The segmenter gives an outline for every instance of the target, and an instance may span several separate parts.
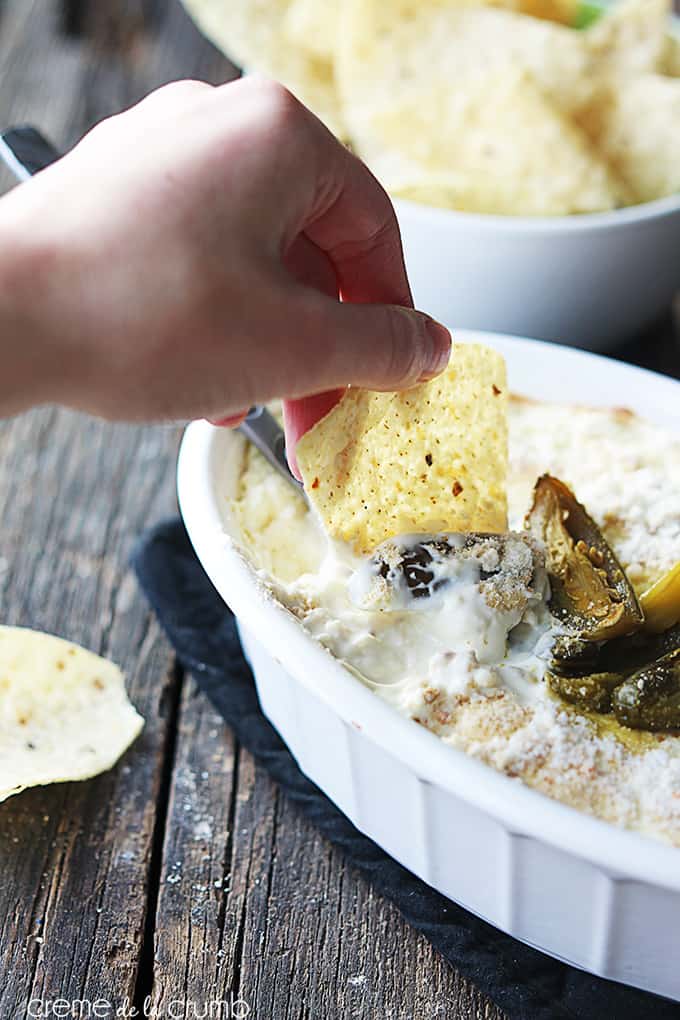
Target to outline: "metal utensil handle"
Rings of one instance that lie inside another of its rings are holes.
[[[60,158],[61,154],[38,130],[29,125],[25,125],[10,128],[0,134],[0,156],[19,181],[25,181]]]
[[[60,158],[60,153],[38,130],[28,124],[8,129],[0,134],[0,157],[20,181],[26,180]],[[264,407],[258,405],[253,407],[239,429],[257,448],[271,465],[299,491],[302,487],[290,471],[285,454],[285,439],[283,431],[276,420]]]
[[[257,448],[265,458],[283,477],[297,488],[302,489],[301,483],[293,476],[288,465],[285,452],[285,439],[283,431],[276,420],[264,406],[256,405],[251,410],[239,429]]]

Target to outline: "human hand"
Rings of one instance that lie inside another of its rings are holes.
[[[141,420],[237,416],[246,408],[276,396],[301,399],[285,407],[293,442],[346,384],[397,390],[438,373],[448,360],[449,332],[412,308],[395,217],[388,197],[366,168],[281,86],[258,77],[215,88],[199,82],[180,82],[158,90],[129,111],[101,123],[67,156],[0,200],[0,337],[4,366],[0,390],[0,413],[13,413],[35,402],[58,402],[112,419]]]

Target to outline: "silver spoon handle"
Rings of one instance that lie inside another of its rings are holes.
[[[265,407],[257,405],[252,408],[243,423],[239,426],[239,430],[262,454],[268,462],[272,466],[289,482],[302,492],[302,486],[292,474],[288,465],[285,452],[285,439],[283,431],[276,420]]]

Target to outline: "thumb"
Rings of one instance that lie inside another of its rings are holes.
[[[451,337],[448,329],[423,313],[397,305],[340,302],[306,290],[303,308],[284,305],[285,314],[278,313],[278,322],[288,324],[285,342],[286,356],[275,363],[275,377],[271,380],[274,390],[290,399],[309,396],[350,385],[381,391],[401,390],[429,380],[445,369],[450,357]]]
[[[306,379],[310,393],[350,385],[381,391],[401,390],[433,378],[445,368],[450,358],[451,338],[449,330],[423,313],[402,306],[346,303],[323,299],[325,307],[321,336],[325,355],[322,365],[314,358],[309,369],[319,367],[319,379]]]

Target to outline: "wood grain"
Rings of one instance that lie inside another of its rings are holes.
[[[29,792],[0,806],[0,852],[3,866],[0,881],[1,955],[0,1016],[23,1016],[30,998],[47,994],[77,997],[86,989],[133,994],[145,912],[147,874],[165,744],[168,738],[169,652],[125,569],[130,539],[152,510],[171,506],[172,489],[160,472],[171,463],[174,437],[165,436],[140,443],[130,430],[112,430],[63,412],[43,410],[2,425],[0,432],[0,601],[3,621],[33,626],[66,635],[118,660],[128,672],[133,699],[148,720],[144,736],[119,768],[95,781]],[[4,123],[34,120],[59,139],[78,117],[82,68],[80,57],[69,48],[53,45],[57,11],[52,3],[5,3],[0,28],[0,117]],[[137,474],[147,479],[144,496],[131,487],[112,505],[110,484]],[[155,470],[150,471],[143,457],[151,457]]]
[[[205,698],[175,670],[169,648],[139,594],[126,565],[134,537],[156,518],[174,512],[174,462],[179,430],[108,426],[49,407],[0,425],[0,618],[65,635],[117,660],[127,672],[131,696],[148,721],[143,736],[115,770],[90,782],[29,791],[0,806],[0,1018],[24,1017],[30,997],[106,998],[118,1007],[127,999],[140,1010],[147,995],[160,1018],[172,1003],[183,1003],[187,1019],[204,1003],[242,998],[258,1020],[332,1020],[336,1017],[405,1020],[457,1017],[502,1020],[502,1012],[450,968],[295,811],[265,774],[235,742]],[[234,67],[199,35],[176,0],[80,0],[63,5],[54,0],[2,0],[0,7],[0,124],[32,121],[65,149],[98,119],[126,107],[163,82],[189,75],[218,83],[234,76]],[[649,343],[649,358],[678,359],[669,331],[667,344]],[[0,192],[11,185],[9,175],[1,171]]]
[[[499,1020],[504,1014],[447,966],[423,937],[407,926],[392,905],[374,894],[366,882],[345,866],[344,859],[303,820],[247,752],[237,748],[221,720],[191,682],[183,689],[155,925],[155,962],[151,1004],[163,1017],[172,1004],[244,1001],[254,1017],[291,1018],[377,1017],[395,1020],[459,1017]]]
[[[174,500],[172,471],[176,444],[175,432],[113,428],[64,412],[43,410],[5,424],[0,431],[0,553],[4,567],[0,581],[0,604],[5,622],[33,626],[66,636],[118,661],[127,674],[131,698],[148,721],[142,736],[117,769],[94,780],[28,792],[0,806],[0,916],[4,919],[0,939],[0,1016],[20,1016],[30,997],[133,996],[141,950],[156,813],[166,751],[173,729],[176,687],[169,650],[126,568],[132,537],[150,520],[173,509]]]
[[[0,610],[3,621],[37,627],[72,638],[116,660],[126,670],[132,699],[146,718],[145,732],[117,769],[93,781],[30,791],[0,806],[0,1017],[24,1017],[31,997],[106,998],[117,1004],[135,996],[143,953],[150,880],[169,752],[173,742],[179,683],[168,647],[126,567],[133,538],[155,518],[175,511],[174,468],[178,430],[110,427],[67,412],[44,409],[0,425]],[[3,5],[0,26],[0,121],[5,124],[29,121],[41,126],[60,146],[69,146],[94,119],[116,110],[120,92],[108,100],[88,45],[59,38],[59,5],[43,0],[10,0]],[[162,61],[157,53],[153,67],[128,72],[122,56],[101,67],[103,77],[132,78],[126,98],[145,91],[144,74],[162,76]],[[5,175],[0,185],[3,190],[13,182]]]

